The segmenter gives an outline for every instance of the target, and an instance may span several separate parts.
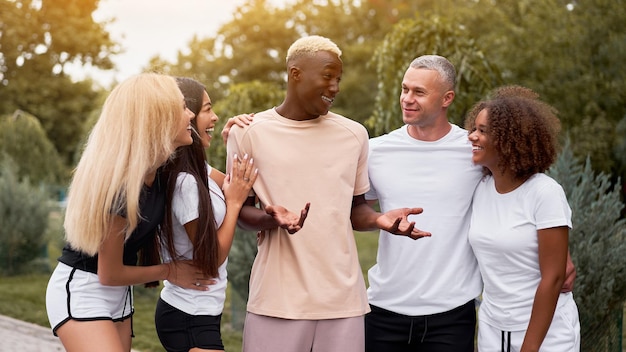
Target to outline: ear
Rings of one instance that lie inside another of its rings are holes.
[[[444,94],[443,98],[442,105],[447,108],[453,101],[455,96],[455,92],[453,91],[448,91]]]
[[[288,77],[296,81],[300,79],[301,73],[301,71],[297,66],[293,65],[295,66],[290,66],[288,72]]]

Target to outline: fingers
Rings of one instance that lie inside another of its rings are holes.
[[[423,212],[423,208],[408,208],[407,211],[407,215],[414,215],[421,214]]]
[[[417,229],[413,229],[411,233],[406,237],[408,237],[414,240],[418,240],[418,239],[426,237],[430,237],[432,236],[431,233],[423,231]]]
[[[248,154],[244,155],[243,159],[240,159],[237,154],[233,154],[233,160],[230,172],[232,182],[233,181],[242,180],[252,185],[256,179],[258,175],[258,168],[254,168],[254,162],[252,158],[249,158]]]
[[[310,207],[310,203],[306,203],[305,208],[301,211],[300,216],[300,218],[298,222],[298,226],[301,228],[303,225],[308,215],[308,214]]]
[[[398,217],[394,222],[391,227],[389,232],[399,234],[397,233],[402,234],[400,233],[399,232],[399,227],[402,220],[402,217]]]

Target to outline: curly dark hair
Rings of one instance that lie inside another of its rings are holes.
[[[540,100],[538,94],[527,88],[514,85],[497,88],[487,98],[475,104],[469,112],[465,121],[465,128],[471,133],[474,129],[476,117],[481,111],[486,109],[488,114],[488,124],[487,133],[493,146],[499,153],[498,169],[510,171],[516,179],[525,180],[534,174],[544,172],[550,167],[555,160],[559,151],[558,136],[561,126],[556,110],[548,104]],[[491,174],[490,170],[483,168],[483,172],[487,175]]]

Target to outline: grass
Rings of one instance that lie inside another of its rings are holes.
[[[45,292],[50,273],[7,277],[2,277],[0,281],[0,314],[37,324],[45,327],[49,327],[45,306]],[[135,313],[133,320],[135,337],[133,341],[133,349],[145,352],[163,352],[154,327],[154,312],[160,289],[147,289],[136,285],[134,301]],[[233,312],[230,303],[231,293],[228,289],[222,320],[222,336],[226,351],[241,351],[241,344],[242,336],[241,331],[232,328],[230,324]],[[356,232],[355,236],[359,250],[359,256],[364,275],[367,279],[366,272],[375,262],[377,242],[377,235],[370,233],[362,233]],[[60,254],[58,235],[49,234],[50,244],[48,251],[52,269],[56,264],[56,259]],[[59,226],[58,219],[53,219],[52,227]]]

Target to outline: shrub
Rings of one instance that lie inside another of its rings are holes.
[[[47,270],[47,259],[43,261],[37,259],[44,257],[47,250],[46,231],[50,209],[49,201],[43,192],[31,186],[28,179],[18,180],[16,167],[9,156],[5,156],[0,163],[0,273],[7,275],[12,275],[35,271]]]
[[[620,215],[624,205],[620,198],[619,179],[616,185],[612,184],[610,176],[603,173],[595,174],[588,157],[583,167],[574,157],[568,140],[564,149],[548,173],[564,187],[573,215],[573,228],[570,234],[570,250],[577,272],[574,293],[580,314],[582,343],[581,351],[622,351],[619,346],[623,305],[626,299],[626,220]]]

